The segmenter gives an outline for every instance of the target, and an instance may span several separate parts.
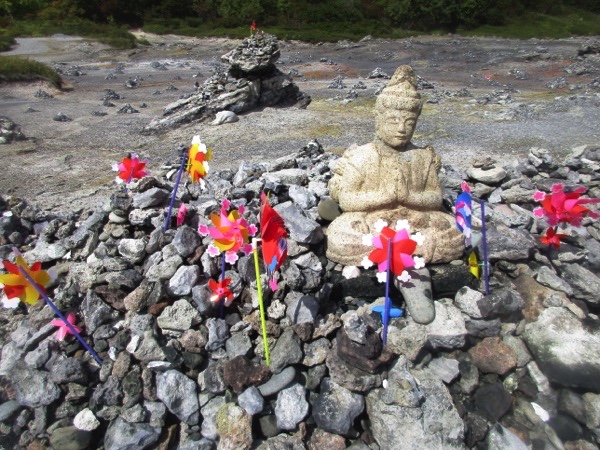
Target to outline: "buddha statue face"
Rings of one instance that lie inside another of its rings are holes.
[[[398,109],[389,108],[384,110],[378,110],[376,116],[376,131],[377,137],[383,141],[388,146],[398,150],[404,149],[409,143],[415,130],[417,119],[419,114],[415,112]]]

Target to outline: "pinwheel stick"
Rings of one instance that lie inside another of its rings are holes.
[[[388,325],[390,316],[391,302],[389,291],[390,290],[391,268],[391,263],[392,243],[392,239],[388,239],[387,254],[387,268],[384,306],[383,323],[383,334],[382,339],[384,346],[387,341],[387,337]]]
[[[21,273],[33,287],[37,290],[40,295],[46,302],[53,311],[65,324],[70,331],[80,342],[95,360],[99,365],[102,365],[102,360],[94,350],[88,345],[75,328],[67,319],[62,313],[38,285],[22,267],[18,267]]]
[[[187,149],[182,148],[182,153],[180,165],[175,184],[172,193],[163,231],[165,232],[169,229],[172,212],[178,189],[181,179],[182,175],[188,156],[188,151],[183,151]]]
[[[256,275],[257,289],[260,313],[262,334],[266,363],[267,366],[270,366],[270,356],[268,343],[267,338],[267,331],[263,297],[260,274],[260,270],[258,252],[258,244],[259,238],[253,238],[252,243]]]
[[[480,200],[481,215],[482,227],[482,236],[483,258],[484,279],[485,287],[485,294],[489,295],[490,291],[489,282],[489,271],[488,252],[487,243],[486,228],[485,209],[485,205],[484,200]]]
[[[220,309],[220,318],[223,319],[224,315],[224,310],[225,296],[223,296],[219,299]],[[223,252],[222,259],[222,264],[221,280],[222,282],[225,278],[225,263],[226,263],[225,259],[225,255]]]

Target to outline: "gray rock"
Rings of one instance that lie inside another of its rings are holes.
[[[279,213],[283,219],[290,234],[290,239],[292,239],[299,243],[308,244],[315,244],[319,243],[323,240],[324,236],[321,226],[315,221],[307,217],[302,210],[289,201],[275,206],[275,211]]]
[[[146,254],[145,248],[147,243],[146,237],[141,239],[123,239],[119,242],[118,249],[119,253],[125,258],[130,261],[134,264],[141,262],[144,258]]]
[[[308,415],[309,405],[306,399],[306,390],[301,384],[294,384],[278,393],[274,411],[277,419],[277,427],[283,430],[294,430],[298,424]]]
[[[69,358],[61,355],[54,360],[49,368],[52,381],[58,384],[75,383],[82,384],[86,384],[88,380],[88,374],[82,360],[74,358]]]
[[[279,373],[274,375],[266,382],[258,387],[261,394],[265,397],[273,395],[279,392],[285,388],[290,385],[295,378],[296,374],[296,370],[293,366],[289,366]]]
[[[411,448],[424,448],[464,449],[464,425],[453,404],[451,396],[441,381],[426,371],[421,371],[416,376],[420,381],[420,386],[425,396],[425,401],[418,407],[408,407],[384,403],[381,399],[382,389],[376,389],[370,392],[366,398],[367,413],[369,415],[373,437],[380,448],[397,448],[397,443],[409,443]]]
[[[208,342],[206,345],[206,350],[210,351],[214,351],[225,346],[225,342],[229,336],[229,329],[227,323],[222,319],[209,318],[206,322],[207,327],[209,332]]]
[[[198,232],[192,228],[186,225],[183,225],[177,229],[175,236],[172,243],[175,247],[180,255],[185,258],[194,253],[197,247],[202,244],[202,239]]]
[[[51,379],[50,373],[26,368],[11,372],[12,385],[16,395],[16,399],[20,405],[35,408],[51,404],[60,397],[61,392],[59,388]]]
[[[132,352],[136,359],[145,362],[158,361],[162,361],[166,359],[166,355],[164,351],[156,339],[154,335],[153,331],[145,331],[140,345]]]
[[[177,270],[183,263],[182,259],[179,255],[175,255],[165,259],[157,264],[155,264],[148,268],[145,275],[148,280],[152,282],[163,281],[167,280],[174,276]]]
[[[150,426],[158,428],[164,427],[165,422],[164,420],[166,415],[167,409],[164,403],[155,401],[150,401],[146,400],[144,403],[144,409],[148,412],[149,416],[149,421]]]
[[[467,285],[458,291],[455,297],[454,302],[457,307],[464,313],[473,318],[478,319],[483,318],[482,314],[479,308],[479,303],[484,297],[483,293],[470,288]]]
[[[191,266],[180,266],[175,273],[170,279],[168,283],[167,290],[168,293],[174,296],[183,296],[191,294],[192,289],[198,281],[200,276],[200,271],[199,266],[193,265]]]
[[[0,404],[0,422],[3,422],[10,418],[10,417],[22,408],[19,402],[15,400],[10,400]]]
[[[286,316],[290,319],[293,324],[308,322],[314,322],[318,314],[319,308],[318,300],[314,297],[309,295],[303,295],[297,292],[292,291],[285,297],[284,301],[287,305],[286,312]]]
[[[88,290],[85,298],[82,304],[82,313],[85,325],[85,328],[88,333],[93,333],[102,325],[116,320],[119,316],[119,312],[108,305],[92,290]]]
[[[310,342],[304,344],[303,349],[304,357],[302,361],[302,364],[307,367],[312,367],[318,365],[323,364],[326,360],[327,355],[331,347],[331,344],[329,340],[325,338],[321,338],[314,341]]]
[[[82,450],[87,449],[90,443],[92,435],[89,431],[80,430],[73,426],[57,428],[52,431],[50,438],[50,445],[54,448],[64,450]]]
[[[507,174],[505,170],[501,167],[492,166],[494,167],[486,168],[471,167],[467,170],[467,174],[470,178],[488,185],[494,185],[499,183],[505,178]]]
[[[271,361],[270,368],[273,373],[279,373],[286,367],[289,365],[298,363],[302,360],[303,356],[298,337],[295,334],[292,328],[286,328],[278,340],[271,352]]]
[[[537,269],[537,272],[535,278],[537,282],[545,286],[558,291],[563,292],[569,296],[573,295],[573,288],[564,279],[559,276],[547,266],[542,266]]]
[[[522,230],[514,229],[500,225],[495,228],[489,227],[487,231],[488,257],[490,261],[505,260],[510,261],[525,260],[529,259],[531,253],[537,244],[531,235]]]
[[[327,356],[326,363],[330,376],[334,382],[354,392],[366,392],[377,387],[381,386],[382,382],[381,375],[377,374],[372,374],[349,365],[342,361],[337,354],[335,345]]]
[[[381,394],[381,401],[390,405],[396,405],[404,407],[417,408],[423,403],[425,396],[423,392],[419,387],[417,381],[408,368],[408,361],[402,355],[391,368],[388,374],[387,385]]]
[[[165,204],[170,196],[169,192],[160,188],[154,187],[138,194],[135,194],[133,198],[133,208],[149,208],[155,206],[161,206]]]
[[[175,370],[170,370],[164,373],[160,373],[156,375],[157,396],[166,406],[166,407],[182,421],[190,425],[196,425],[199,421],[199,407],[196,384],[195,382],[181,373]]]
[[[491,428],[486,438],[485,444],[486,444],[488,450],[527,450],[529,447],[512,432],[498,423]]]
[[[436,301],[435,306],[436,313],[434,321],[429,324],[424,326],[427,332],[427,339],[430,346],[435,349],[455,349],[464,347],[467,332],[464,320],[459,309],[450,304],[446,304]]]
[[[251,351],[253,347],[251,340],[247,334],[247,333],[242,332],[240,333],[233,333],[231,337],[225,342],[225,347],[229,358],[232,359],[237,356],[243,355],[244,356],[249,356]]]
[[[202,318],[194,306],[186,299],[181,299],[174,302],[173,305],[166,307],[157,319],[158,326],[164,331],[171,331],[182,332],[188,330],[194,326],[201,322]]]
[[[296,184],[292,184],[289,188],[289,195],[293,202],[298,206],[304,210],[311,209],[317,205],[317,200],[315,195],[307,188]]]
[[[600,392],[600,327],[591,323],[584,323],[569,311],[559,307],[552,307],[544,310],[535,321],[526,325],[523,334],[523,338],[543,373],[552,381],[567,387],[575,387]]]
[[[111,422],[104,437],[104,446],[105,450],[141,450],[150,448],[158,441],[161,432],[161,428],[156,428],[144,423],[137,423],[133,424],[126,421],[119,417]]]
[[[334,383],[331,379],[327,378],[322,381],[320,388],[320,392],[313,405],[313,417],[318,427],[329,432],[341,435],[348,435],[356,417],[361,414],[364,408],[364,399],[362,395],[354,393]]]
[[[211,393],[216,394],[220,394],[224,392],[227,388],[227,384],[225,383],[224,372],[224,366],[222,361],[217,361],[207,367],[203,374],[204,378],[204,382],[206,386],[206,390]]]
[[[486,296],[479,300],[477,305],[481,315],[481,318],[490,319],[507,316],[515,312],[521,311],[524,307],[525,303],[518,291],[507,289],[499,289],[493,291],[490,295]]]
[[[251,386],[239,395],[237,401],[239,406],[245,410],[248,414],[253,415],[259,414],[263,410],[264,406],[264,399],[260,392],[258,388]]]
[[[596,305],[600,303],[600,278],[589,270],[577,264],[565,264],[561,266],[561,275],[564,281],[572,287],[574,297],[589,303]]]
[[[460,375],[459,366],[459,360],[443,357],[434,358],[428,365],[428,366],[434,375],[443,381],[447,384],[451,383]]]
[[[218,438],[217,421],[217,414],[219,410],[226,402],[224,397],[217,396],[208,401],[201,409],[201,414],[203,418],[201,429],[202,436],[206,437],[208,439],[215,440]]]

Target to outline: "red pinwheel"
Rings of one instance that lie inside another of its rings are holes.
[[[147,162],[146,160],[140,160],[138,155],[135,153],[131,153],[126,157],[117,165],[113,166],[113,170],[118,171],[117,182],[121,183],[122,182],[129,183],[135,179],[140,179],[149,174],[145,169]]]
[[[231,279],[225,278],[218,282],[212,279],[208,280],[208,287],[213,293],[210,299],[214,302],[217,303],[224,299],[224,306],[229,306],[233,300],[234,296],[233,292],[228,288],[229,284],[231,283]]]
[[[545,235],[541,236],[540,240],[543,244],[551,246],[556,249],[560,248],[561,240],[569,235],[557,233],[557,227],[552,227],[547,229]]]
[[[561,223],[567,223],[576,226],[580,226],[584,217],[588,216],[595,219],[599,218],[600,214],[585,207],[582,205],[594,203],[599,203],[600,199],[579,198],[588,190],[584,187],[577,188],[569,192],[564,192],[564,185],[555,183],[552,187],[552,194],[546,194],[539,191],[534,194],[534,200],[540,202],[541,206],[534,209],[534,214],[538,217],[546,217],[550,226],[555,226]]]
[[[277,284],[273,274],[281,267],[287,256],[287,239],[288,234],[282,218],[270,205],[267,196],[263,193],[261,196],[260,229],[262,244],[262,254],[269,278],[269,285],[272,290],[277,290]]]

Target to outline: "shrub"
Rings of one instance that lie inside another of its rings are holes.
[[[49,82],[53,85],[59,88],[62,86],[62,79],[59,74],[54,71],[51,67],[39,62],[15,56],[0,56],[0,80],[5,81],[22,81],[45,80]]]

